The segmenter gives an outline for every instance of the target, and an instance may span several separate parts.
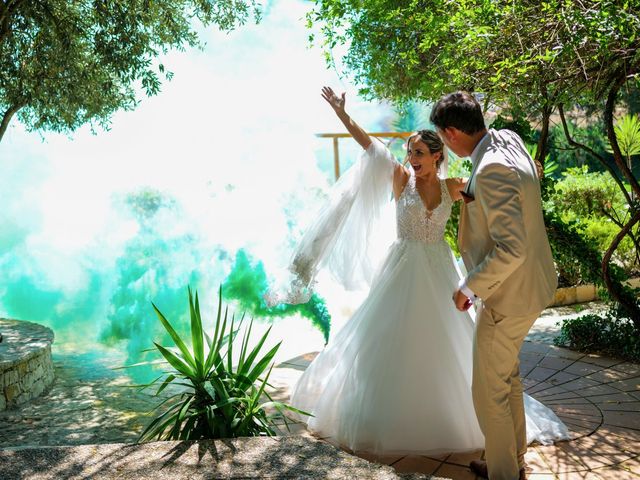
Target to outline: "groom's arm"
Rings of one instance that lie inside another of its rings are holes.
[[[487,166],[476,175],[475,199],[486,218],[489,234],[494,244],[492,248],[483,261],[467,274],[465,285],[476,295],[484,300],[488,299],[517,268],[526,260],[526,235],[523,221],[521,180],[516,172],[503,165],[493,164]]]

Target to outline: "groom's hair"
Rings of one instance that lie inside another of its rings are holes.
[[[482,108],[474,96],[466,92],[460,91],[454,93],[448,94],[443,97],[433,106],[430,118],[431,123],[436,127],[443,130],[449,127],[453,127],[469,135],[482,131],[486,128],[482,112]]]

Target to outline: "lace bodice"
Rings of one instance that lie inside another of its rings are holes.
[[[408,181],[396,204],[397,234],[399,239],[415,240],[427,243],[437,243],[444,239],[445,227],[451,213],[452,201],[444,178],[439,180],[441,192],[441,200],[439,205],[431,211],[427,210],[416,188],[416,180],[413,171]]]

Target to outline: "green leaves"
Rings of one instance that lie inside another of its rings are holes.
[[[622,154],[626,157],[630,166],[630,158],[631,156],[640,154],[640,120],[637,115],[625,114],[621,119],[616,122],[614,129],[617,141]],[[607,146],[607,151],[611,152],[612,150],[610,146]]]
[[[615,311],[614,308],[602,315],[590,314],[562,321],[560,335],[554,341],[557,345],[564,346],[580,351],[597,352],[616,358],[623,358],[633,362],[640,362],[640,336],[638,336],[632,321]]]
[[[307,17],[312,26],[320,25],[325,38],[325,48],[329,53],[336,44],[349,45],[344,61],[354,79],[368,96],[401,102],[408,100],[434,100],[451,91],[465,89],[485,93],[494,104],[507,104],[535,114],[550,101],[572,103],[586,97],[607,83],[611,72],[623,67],[630,73],[638,70],[636,37],[640,20],[640,9],[636,1],[625,6],[613,0],[595,2],[544,2],[493,0],[469,0],[453,2],[448,0],[398,2],[393,0],[354,2],[350,0],[316,0],[314,12]]]
[[[272,424],[275,417],[283,417],[286,410],[304,414],[298,410],[285,404],[273,401],[265,390],[273,365],[273,360],[281,341],[263,355],[262,350],[268,338],[271,327],[262,335],[253,348],[249,348],[253,320],[246,329],[239,346],[237,366],[234,366],[234,345],[239,333],[234,316],[228,323],[228,312],[225,307],[223,315],[222,297],[220,288],[213,337],[209,337],[204,331],[197,291],[194,295],[188,288],[191,340],[190,349],[157,307],[153,305],[156,315],[174,343],[174,347],[166,347],[153,342],[164,359],[173,369],[144,387],[160,383],[155,396],[161,396],[172,384],[175,389],[180,386],[186,387],[161,402],[156,409],[156,418],[152,420],[140,436],[140,440],[217,438],[276,434]],[[266,409],[274,408],[276,414],[267,414]],[[270,401],[261,402],[264,396]],[[238,323],[243,324],[243,317]]]
[[[151,2],[128,2],[43,0],[36,2],[4,2],[0,35],[0,119],[17,108],[19,117],[28,129],[68,132],[88,123],[108,128],[111,115],[120,109],[131,110],[137,106],[136,86],[140,84],[146,95],[157,95],[162,87],[158,71],[168,80],[173,74],[155,60],[160,53],[200,45],[193,21],[194,15],[206,26],[214,24],[224,31],[229,31],[246,22],[249,17],[260,19],[259,4],[254,0],[222,0],[218,1],[184,0],[155,0]],[[0,128],[0,140],[4,132]]]

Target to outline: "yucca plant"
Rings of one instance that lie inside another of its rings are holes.
[[[548,178],[554,175],[558,171],[559,167],[558,163],[555,161],[550,159],[550,154],[545,155],[543,172],[542,177],[544,178]],[[526,146],[528,152],[532,159],[536,159],[538,148],[538,144],[531,144]]]
[[[245,330],[240,346],[237,364],[233,362],[234,344],[244,318],[235,326],[235,317],[228,318],[228,308],[222,309],[222,291],[219,292],[218,308],[213,337],[208,337],[203,328],[197,292],[193,296],[190,287],[188,291],[190,316],[191,348],[184,341],[157,307],[152,304],[157,316],[174,343],[171,348],[153,342],[163,358],[172,369],[149,384],[144,388],[159,384],[155,395],[159,396],[169,385],[173,384],[183,388],[162,401],[155,409],[155,417],[141,434],[139,441],[156,440],[178,440],[248,436],[275,435],[273,422],[277,418],[283,418],[288,429],[286,410],[306,414],[286,404],[274,401],[266,391],[269,376],[273,367],[272,361],[281,343],[277,344],[265,354],[260,354],[271,329],[266,331],[252,350],[248,349],[253,319]]]
[[[614,129],[616,137],[621,153],[625,156],[629,168],[631,168],[631,157],[640,154],[640,120],[637,115],[626,114],[619,120],[615,124]],[[606,149],[608,152],[612,152],[611,146],[607,146]]]

